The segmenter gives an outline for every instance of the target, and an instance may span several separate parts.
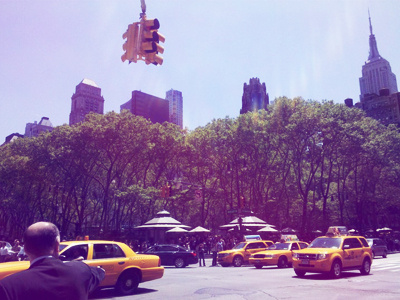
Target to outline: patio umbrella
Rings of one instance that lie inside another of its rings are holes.
[[[211,231],[200,226],[197,226],[197,227],[189,231],[189,232],[194,233],[206,233]]]
[[[256,231],[259,232],[277,232],[279,231],[275,229],[270,226],[265,226],[267,227],[262,228]]]
[[[390,231],[393,229],[386,227],[379,229],[376,230],[379,231]]]
[[[157,213],[157,217],[152,219],[144,224],[144,225],[137,226],[136,228],[140,229],[143,228],[153,229],[160,228],[170,228],[177,227],[186,228],[190,228],[190,226],[184,225],[180,222],[170,216],[170,213],[164,210]]]
[[[187,230],[180,227],[176,227],[171,229],[165,232],[169,233],[181,233],[188,232]]]
[[[283,233],[296,233],[297,231],[293,229],[288,227],[289,228],[285,228],[280,231]]]

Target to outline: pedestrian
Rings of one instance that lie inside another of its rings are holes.
[[[205,253],[204,244],[202,243],[200,243],[198,248],[199,264],[200,268],[202,265],[202,261],[203,263],[204,268],[205,266]]]
[[[9,254],[8,249],[6,245],[6,242],[2,242],[0,248],[0,263],[5,262],[6,262],[7,257]]]
[[[212,266],[217,266],[217,253],[218,255],[217,247],[218,241],[215,243],[214,244],[212,248],[211,247],[212,255]]]
[[[59,229],[53,224],[46,222],[38,222],[28,227],[24,235],[24,247],[30,261],[30,267],[26,270],[14,274],[4,278],[0,282],[0,299],[15,300],[35,300],[50,299],[55,300],[70,299],[79,300],[88,299],[88,294],[95,289],[105,276],[105,271],[101,268],[91,267],[80,261],[71,261],[65,263],[58,259],[60,239]]]

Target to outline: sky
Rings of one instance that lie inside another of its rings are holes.
[[[293,98],[299,96],[307,100],[331,100],[341,104],[347,97],[359,101],[361,69],[369,54],[369,9],[380,55],[390,62],[393,73],[400,77],[400,24],[398,0],[167,0],[146,0],[148,19],[158,18],[161,32],[166,38],[163,65],[147,65],[142,61],[130,64],[121,62],[123,35],[130,23],[138,22],[141,11],[140,0],[0,0],[0,145],[11,132],[24,134],[26,123],[39,122],[42,117],[48,117],[54,126],[68,124],[72,97],[76,86],[85,78],[91,79],[98,85],[105,100],[103,112],[120,112],[120,106],[131,98],[132,91],[137,90],[162,98],[170,88],[183,93],[183,125],[190,130],[203,126],[215,119],[238,116],[242,105],[243,85],[255,76],[265,83],[270,101],[282,96]]]

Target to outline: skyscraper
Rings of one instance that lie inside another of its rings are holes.
[[[242,107],[239,114],[244,114],[250,111],[256,111],[262,109],[266,110],[269,103],[269,96],[266,91],[266,87],[265,82],[261,84],[259,78],[251,78],[248,85],[244,82],[242,101]]]
[[[380,55],[378,51],[376,39],[372,29],[371,18],[369,17],[370,36],[369,37],[369,55],[368,59],[365,63],[362,68],[362,76],[359,80],[360,84],[360,101],[362,102],[365,97],[372,94],[379,95],[381,89],[388,89],[390,94],[397,93],[397,83],[395,74],[391,70],[389,62]]]
[[[130,100],[124,104],[120,106],[121,111],[125,109],[129,110],[132,114],[136,115],[141,116],[148,119],[154,123],[161,123],[169,121],[169,116],[168,101],[164,99],[144,93],[136,90],[132,92],[132,96]]]
[[[100,114],[104,114],[104,99],[101,95],[101,88],[99,88],[95,82],[89,79],[84,79],[76,86],[76,90],[71,99],[71,111],[69,121],[69,125],[73,125],[80,122],[84,120],[86,114],[93,112]]]
[[[175,90],[172,89],[166,92],[166,98],[169,102],[169,120],[170,122],[180,126],[182,129],[183,127],[183,101],[182,92]]]
[[[400,125],[400,94],[397,89],[396,75],[392,72],[389,62],[379,54],[375,37],[372,30],[371,19],[369,15],[369,25],[370,29],[369,44],[369,55],[368,59],[362,67],[362,76],[360,79],[360,102],[355,105],[356,107],[360,107],[365,111],[368,116],[380,121],[383,125],[394,124]],[[346,99],[346,105],[353,106],[350,100]]]

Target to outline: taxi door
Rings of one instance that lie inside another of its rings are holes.
[[[93,247],[93,257],[91,261],[87,261],[87,264],[93,266],[101,266],[105,271],[105,277],[101,284],[103,286],[111,286],[115,285],[119,275],[125,267],[127,260],[123,251],[118,245],[114,244],[109,244],[105,243],[97,244],[97,243],[92,245]]]
[[[254,242],[248,244],[245,250],[244,256],[244,260],[247,261],[248,261],[251,255],[257,252],[259,252],[265,250],[266,250],[267,246],[262,242]]]
[[[350,268],[358,266],[361,266],[362,262],[361,260],[362,258],[362,250],[363,252],[362,246],[360,242],[357,238],[346,238],[343,243],[343,253],[344,251],[343,260],[343,267],[346,268]]]

